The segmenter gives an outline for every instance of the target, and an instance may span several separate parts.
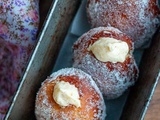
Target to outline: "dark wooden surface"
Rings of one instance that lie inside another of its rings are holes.
[[[160,78],[156,88],[153,96],[147,111],[145,116],[144,120],[160,120]]]

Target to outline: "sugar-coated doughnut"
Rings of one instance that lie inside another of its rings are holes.
[[[37,120],[45,120],[43,119],[52,120],[67,120],[65,119],[72,120],[80,120],[84,119],[89,120],[104,120],[106,115],[105,106],[105,104],[101,93],[99,89],[91,77],[91,76],[84,72],[79,69],[73,68],[65,68],[55,72],[43,82],[41,87],[37,94],[36,99],[35,109],[35,113]]]
[[[103,94],[107,99],[111,99],[119,97],[129,86],[133,85],[138,77],[139,72],[133,55],[134,45],[130,38],[125,34],[118,30],[118,29],[111,27],[99,27],[97,28],[91,29],[91,30],[85,33],[74,43],[73,48],[73,58],[74,64],[73,62],[73,67],[78,68],[91,75]]]
[[[105,26],[103,27],[110,26],[115,27],[130,36],[135,43],[135,48],[140,48],[146,41],[150,40],[157,29],[160,23],[160,11],[158,8],[158,0],[88,0],[87,5],[87,13],[88,19],[92,27],[94,27]]]

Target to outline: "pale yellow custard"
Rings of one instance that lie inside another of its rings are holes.
[[[87,50],[92,51],[92,52],[99,61],[106,62],[110,62],[115,63],[120,62],[124,62],[129,52],[129,47],[127,43],[123,41],[112,38],[107,37],[103,37],[101,38],[100,38],[94,43],[87,48],[89,49]]]
[[[54,85],[53,97],[56,103],[60,105],[61,107],[65,107],[71,105],[76,105],[74,106],[79,107],[81,106],[79,98],[80,98],[79,96],[78,89],[73,85],[68,82],[60,81],[61,82],[57,82],[55,86]]]

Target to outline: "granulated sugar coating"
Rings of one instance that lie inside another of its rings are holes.
[[[73,48],[74,56],[73,54],[73,59],[74,61],[73,66],[82,70],[92,76],[92,77],[100,89],[103,94],[107,99],[111,99],[119,97],[127,88],[134,84],[136,80],[138,77],[138,68],[135,62],[135,60],[132,53],[134,48],[131,39],[117,29],[112,27],[98,27],[100,28],[95,28],[82,35],[74,44]],[[118,63],[106,62],[102,62],[97,59],[96,58],[92,52],[87,50],[87,48],[95,42],[102,37],[108,37],[123,41],[127,43],[129,47],[129,51],[128,55],[123,63],[117,62]]]
[[[88,19],[92,27],[107,26],[105,27],[110,26],[118,28],[120,30],[130,36],[135,43],[135,48],[140,48],[145,42],[150,40],[156,31],[160,23],[160,11],[158,8],[158,0],[88,0],[87,7],[87,11]]]
[[[42,86],[37,94],[35,112],[37,120],[45,120],[43,119],[52,120],[104,120],[106,115],[106,110],[104,101],[101,93],[99,89],[95,83],[92,79],[91,76],[78,69],[72,68],[65,68],[55,72],[42,83]],[[78,88],[78,90],[80,97],[81,107],[77,107],[73,105],[71,105],[64,107],[59,106],[54,100],[52,94],[53,96],[54,85],[58,82],[63,80],[64,82],[68,82]]]

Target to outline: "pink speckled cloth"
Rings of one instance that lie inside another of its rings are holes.
[[[1,0],[0,3],[0,120],[3,119],[9,107],[14,94],[16,90],[20,80],[26,68],[34,48],[37,42],[36,37],[38,29],[39,21],[39,0]]]

